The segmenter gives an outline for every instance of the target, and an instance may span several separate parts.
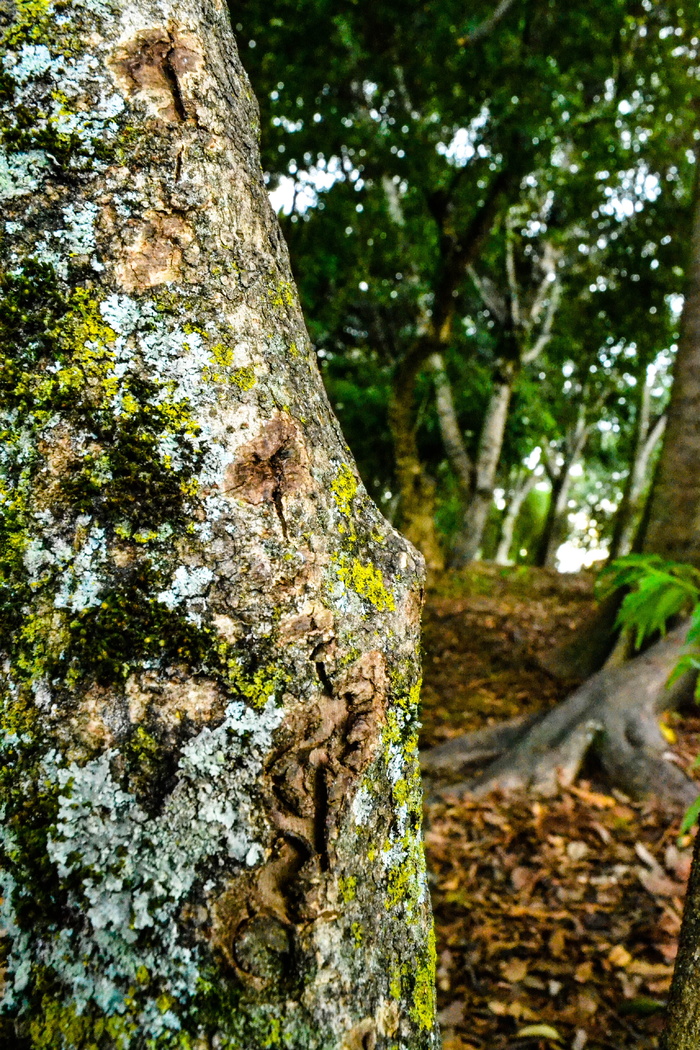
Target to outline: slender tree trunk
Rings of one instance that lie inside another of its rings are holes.
[[[548,465],[547,469],[552,487],[550,502],[544,529],[537,548],[535,564],[542,567],[556,568],[557,550],[566,537],[568,521],[568,498],[572,479],[571,470],[583,453],[588,437],[588,428],[586,424],[583,404],[578,417],[566,439],[563,462],[560,466]]]
[[[524,504],[527,498],[537,482],[536,474],[530,472],[515,488],[508,501],[501,527],[501,532],[494,560],[497,564],[506,565],[510,563],[510,557],[516,525]]]
[[[448,459],[457,480],[464,503],[468,501],[474,482],[474,467],[465,445],[461,429],[459,425],[450,382],[446,372],[442,355],[434,354],[430,359],[430,364],[434,377],[437,415],[442,439]]]
[[[561,467],[558,474],[551,481],[551,496],[544,528],[538,547],[536,562],[538,566],[551,568],[556,567],[556,555],[564,534],[567,508],[568,495],[570,484],[570,471],[572,464],[567,461]]]
[[[492,503],[496,477],[508,416],[508,411],[513,391],[514,371],[511,366],[502,370],[497,377],[495,387],[490,399],[480,438],[475,468],[475,481],[473,493],[465,512],[462,530],[455,544],[451,561],[456,566],[463,566],[478,556]]]
[[[477,257],[496,219],[505,195],[518,186],[527,154],[520,149],[514,162],[495,175],[481,204],[466,227],[456,234],[448,218],[454,204],[447,195],[438,202],[438,194],[432,201],[432,208],[439,234],[440,258],[431,312],[424,320],[421,331],[397,367],[389,409],[389,422],[395,449],[396,476],[400,494],[399,518],[403,532],[424,555],[429,569],[440,570],[444,563],[434,524],[434,484],[423,471],[415,437],[414,395],[416,379],[433,354],[440,354],[450,343],[455,311],[455,297],[467,271]]]
[[[647,380],[641,387],[632,456],[620,506],[616,515],[609,553],[610,560],[628,554],[632,549],[643,512],[645,491],[648,487],[649,462],[663,434],[666,423],[666,416],[661,416],[652,426],[651,417],[651,385]]]
[[[1,42],[3,71],[0,275],[0,404],[3,438],[0,508],[1,925],[6,941],[1,1045],[38,1050],[199,1050],[435,1048],[431,921],[420,833],[421,796],[416,757],[417,644],[422,566],[411,546],[385,524],[363,490],[322,388],[292,284],[287,254],[266,196],[258,158],[256,105],[238,59],[224,7],[214,0],[116,0],[112,3],[5,4]]]
[[[666,432],[653,491],[645,547],[647,551],[700,567],[700,455],[700,149],[697,153],[691,240],[689,251],[685,300],[681,320],[681,329],[675,365]]]

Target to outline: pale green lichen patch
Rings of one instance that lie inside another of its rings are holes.
[[[49,159],[43,151],[37,150],[8,154],[5,148],[0,147],[0,201],[28,195],[36,191],[40,183],[42,171],[49,166]]]
[[[260,863],[265,851],[249,800],[283,712],[272,700],[257,713],[238,700],[229,705],[224,721],[214,729],[205,728],[182,749],[175,785],[160,815],[149,819],[134,796],[120,788],[111,771],[118,754],[108,751],[83,765],[62,763],[54,751],[44,761],[45,779],[54,788],[58,812],[47,842],[48,854],[74,912],[84,918],[71,928],[58,929],[30,945],[17,940],[8,965],[8,982],[15,1000],[20,1002],[29,974],[43,972],[42,986],[54,983],[70,991],[70,1009],[45,995],[32,1022],[37,1033],[53,1033],[55,1041],[35,1045],[73,1048],[72,1033],[88,1031],[99,1046],[104,1042],[97,1036],[118,1034],[123,1048],[143,1046],[139,1032],[147,1031],[159,1046],[179,1045],[170,1039],[196,1004],[193,993],[200,971],[199,952],[185,941],[178,919],[180,908],[194,886],[201,863],[221,856],[246,868]],[[83,963],[99,944],[102,973],[90,973]],[[12,888],[4,882],[4,896],[13,897]]]

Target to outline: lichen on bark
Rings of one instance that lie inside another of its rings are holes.
[[[307,1050],[416,1050],[435,1046],[431,921],[420,834],[420,786],[415,755],[421,560],[369,501],[326,400],[298,305],[284,245],[266,196],[258,159],[256,105],[236,53],[225,7],[216,0],[16,0],[0,9],[0,429],[0,597],[2,758],[1,907],[6,949],[1,1039],[16,1047],[212,1050],[282,1046]]]

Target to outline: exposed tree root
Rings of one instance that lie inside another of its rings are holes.
[[[698,795],[698,787],[676,764],[658,724],[660,713],[677,708],[692,690],[692,678],[686,674],[668,689],[668,679],[683,650],[688,625],[680,626],[648,650],[622,666],[605,668],[594,675],[561,704],[548,713],[515,720],[452,740],[423,754],[422,763],[425,776],[448,786],[451,793],[483,794],[494,789],[526,788],[546,795],[555,792],[559,785],[574,782],[587,755],[594,754],[610,784],[636,799],[652,795],[671,805],[688,806]]]

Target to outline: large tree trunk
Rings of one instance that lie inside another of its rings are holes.
[[[0,249],[3,459],[0,498],[0,616],[2,647],[2,920],[8,942],[2,1046],[118,1050],[288,1047],[309,1050],[435,1047],[431,921],[420,833],[421,804],[416,755],[417,642],[422,567],[414,551],[382,519],[363,490],[322,388],[258,162],[256,105],[238,60],[225,9],[217,0],[116,0],[112,3],[4,5]]]
[[[700,968],[698,964],[698,948],[700,944],[700,833],[695,840],[690,878],[687,889],[677,955],[669,998],[667,1027],[661,1039],[661,1050],[696,1050],[700,1044]]]
[[[696,148],[696,165],[693,204],[692,230],[684,304],[665,439],[655,477],[643,542],[645,550],[700,567],[700,478],[698,474],[698,456],[700,452],[700,148]],[[696,838],[692,868],[685,905],[678,953],[669,1001],[668,1026],[662,1041],[663,1050],[696,1050],[700,1039],[700,971],[698,965],[700,946],[700,834]]]
[[[685,300],[681,320],[681,329],[675,365],[666,432],[652,494],[649,521],[644,541],[645,550],[700,567],[700,440],[700,148],[697,154],[691,237],[689,250]]]
[[[515,374],[513,366],[505,365],[495,377],[495,385],[489,402],[480,437],[475,467],[475,481],[472,495],[465,512],[462,529],[452,552],[452,563],[457,567],[464,566],[477,557],[481,548],[485,529],[492,504],[497,470],[504,439]]]

